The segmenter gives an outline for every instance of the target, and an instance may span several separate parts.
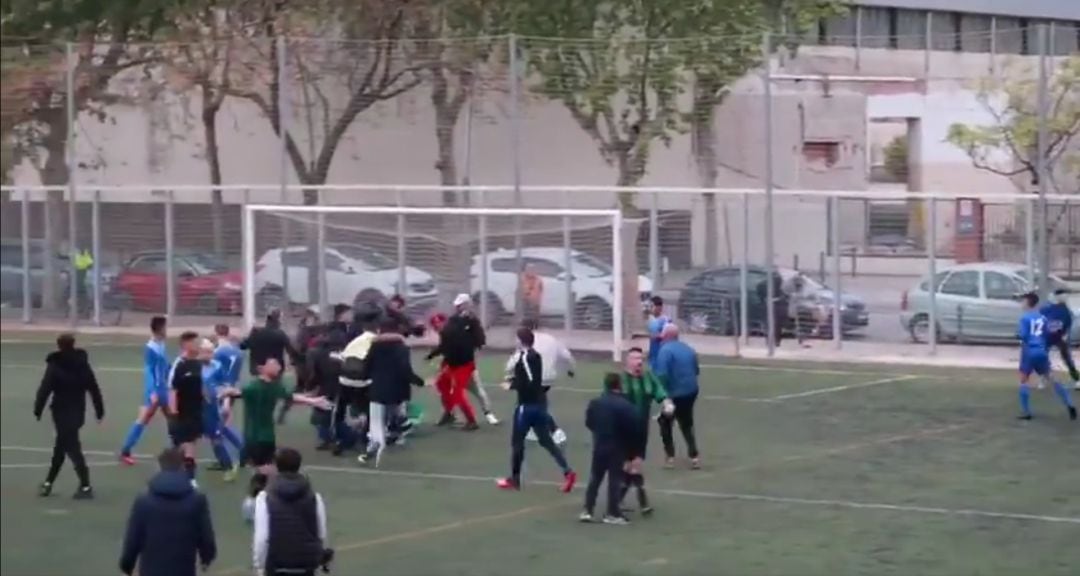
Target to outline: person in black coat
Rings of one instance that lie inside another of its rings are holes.
[[[618,374],[610,373],[605,376],[604,383],[605,393],[589,402],[586,413],[586,426],[593,434],[593,449],[589,483],[586,490],[585,507],[579,518],[583,522],[591,522],[600,486],[606,475],[608,488],[607,501],[607,512],[603,520],[605,524],[622,525],[629,523],[620,510],[621,490],[624,468],[628,461],[635,457],[634,448],[640,435],[640,414],[628,399],[623,396],[621,388],[621,378]]]
[[[285,358],[287,354],[290,359],[296,361],[299,356],[291,340],[282,327],[280,311],[274,310],[267,315],[265,326],[253,328],[249,334],[240,344],[240,349],[250,351],[249,368],[251,376],[257,376],[257,367],[263,365],[268,358],[275,358],[282,366],[286,366]]]
[[[369,441],[366,453],[359,457],[360,463],[365,463],[373,458],[376,468],[386,444],[387,425],[398,412],[398,407],[409,399],[411,393],[409,385],[424,386],[424,380],[416,375],[411,366],[411,355],[402,335],[397,330],[398,326],[393,320],[384,318],[379,329],[379,334],[372,343],[361,370],[360,379],[371,381],[368,389],[370,405],[369,412]]]
[[[160,472],[149,481],[147,491],[136,498],[128,519],[119,566],[124,574],[131,575],[138,564],[138,576],[195,576],[197,572],[196,559],[204,571],[216,559],[217,549],[208,501],[204,495],[194,489],[184,469],[183,454],[177,449],[171,448],[163,451],[159,457]]]
[[[70,334],[62,334],[57,339],[57,350],[47,355],[45,372],[36,395],[33,413],[39,421],[49,400],[56,434],[51,463],[46,479],[40,486],[39,494],[44,498],[50,495],[55,480],[66,457],[71,459],[79,481],[79,487],[74,497],[78,499],[92,498],[93,494],[89,478],[89,471],[82,451],[79,433],[85,422],[86,397],[89,393],[94,408],[96,419],[100,422],[104,417],[104,405],[101,392],[85,351],[75,347],[75,338]]]

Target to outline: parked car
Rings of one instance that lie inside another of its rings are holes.
[[[678,318],[692,331],[730,335],[738,331],[740,323],[741,271],[740,267],[723,267],[705,271],[691,279],[681,292],[677,305]],[[789,299],[789,317],[783,319],[785,331],[795,333],[797,316],[802,333],[825,337],[832,337],[832,316],[836,292],[811,277],[792,269],[778,268],[774,271]],[[767,322],[767,309],[759,289],[767,277],[766,268],[758,266],[747,266],[747,284],[748,328],[751,334],[765,333]],[[855,295],[841,292],[840,299],[841,328],[845,335],[869,325],[869,315],[864,301]]]
[[[570,272],[564,268],[566,253],[563,247],[531,247],[522,249],[520,264],[517,251],[513,249],[496,250],[486,254],[488,319],[493,319],[516,312],[518,284],[522,271],[530,266],[543,280],[543,293],[540,314],[546,317],[566,317],[568,305],[566,283],[570,282],[573,300],[574,325],[588,329],[609,329],[612,323],[613,290],[614,286],[613,269],[609,264],[586,253],[575,250],[570,251]],[[473,257],[471,269],[471,285],[475,300],[481,303],[483,255]],[[652,282],[648,277],[639,276],[638,284],[639,297],[643,307],[651,296]]]
[[[179,251],[173,255],[173,269],[175,276],[176,304],[178,310],[212,314],[220,313],[237,314],[242,313],[242,272],[213,255],[202,253]],[[145,310],[158,312],[166,310],[167,278],[167,259],[164,251],[144,251],[136,254],[130,258],[112,280],[105,296],[110,305],[125,309]]]
[[[438,290],[432,275],[420,269],[410,266],[405,267],[405,287],[399,286],[399,271],[397,263],[375,250],[360,244],[334,243],[325,247],[326,290],[329,304],[346,303],[352,305],[361,302],[383,302],[395,293],[403,295],[410,310],[421,310],[436,305],[438,296]],[[290,246],[268,250],[257,262],[254,286],[257,296],[257,307],[282,306],[288,303],[310,306],[319,300],[309,295],[308,276],[311,259],[308,246]],[[287,284],[287,293],[283,283]]]
[[[959,341],[1015,341],[1021,311],[1018,296],[1032,289],[1026,266],[1010,263],[974,263],[955,266],[938,272],[935,277],[937,314],[936,319],[938,337],[944,340]],[[919,284],[904,293],[901,303],[900,323],[910,334],[913,341],[924,342],[928,340],[930,313],[930,281],[925,277]],[[1069,296],[1069,305],[1075,315],[1080,315],[1080,295],[1074,294]],[[1050,276],[1051,291],[1061,288],[1068,289],[1068,285],[1058,277]],[[1074,323],[1071,335],[1073,341],[1080,337],[1080,323]]]
[[[24,290],[23,280],[25,276],[22,241],[5,239],[0,242],[0,302],[17,307],[23,306]],[[31,303],[33,307],[42,307],[42,300],[46,248],[41,240],[31,240],[29,266]],[[58,288],[64,296],[69,293],[69,258],[65,255],[54,255],[55,268],[59,274]]]

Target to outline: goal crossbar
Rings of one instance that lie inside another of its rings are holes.
[[[279,213],[311,214],[315,216],[322,245],[327,214],[369,214],[399,216],[399,228],[403,217],[414,215],[444,216],[474,216],[479,218],[479,231],[483,233],[485,217],[517,217],[523,219],[533,217],[584,217],[610,219],[611,239],[612,278],[615,283],[612,292],[611,318],[612,322],[612,355],[614,360],[619,361],[623,343],[625,297],[623,287],[623,267],[624,248],[621,241],[621,231],[625,220],[621,211],[617,209],[556,209],[432,207],[364,206],[256,204],[243,205],[242,220],[243,290],[245,295],[243,303],[244,323],[249,331],[256,323],[255,282],[257,258],[256,250],[255,218],[258,213],[272,214]],[[486,274],[487,254],[481,249],[481,276]],[[399,238],[399,251],[405,248]]]

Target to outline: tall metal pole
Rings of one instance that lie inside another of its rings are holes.
[[[480,215],[478,225],[479,272],[480,316],[481,322],[484,327],[488,326],[497,319],[488,317],[489,301],[488,264],[489,266],[487,236],[487,215]],[[485,192],[479,191],[477,199],[478,203],[482,208],[486,203],[486,199]]]
[[[518,52],[518,40],[516,34],[511,34],[508,39],[509,45],[510,101],[511,117],[511,146],[513,163],[514,208],[522,208],[521,175],[520,126],[521,116],[519,83],[521,79],[520,59]],[[514,245],[516,256],[515,307],[515,316],[519,321],[523,316],[523,293],[521,289],[521,280],[523,272],[523,259],[522,255],[523,243],[521,234],[522,222],[520,215],[514,215]]]
[[[171,317],[175,314],[176,294],[175,248],[174,195],[173,190],[167,190],[164,209],[165,219],[165,233],[166,305],[166,315]]]
[[[659,221],[658,194],[654,192],[650,194],[649,223],[649,234],[648,253],[650,272],[650,279],[652,283],[654,292],[659,288],[661,278],[660,273],[659,227]]]
[[[284,36],[278,36],[275,41],[275,47],[277,63],[278,93],[277,105],[278,111],[279,165],[280,204],[288,204],[288,165],[286,107],[288,78],[287,80],[286,45]],[[285,303],[289,302],[289,275],[285,250],[289,245],[290,228],[288,219],[283,217],[279,219],[281,233],[280,242],[282,265],[282,274],[281,283]],[[309,294],[308,299],[309,303],[313,295]],[[310,274],[310,260],[307,266]]]
[[[256,308],[254,287],[255,267],[254,212],[249,204],[245,203],[242,207],[242,258],[241,262],[243,269],[243,291],[244,297],[243,304],[244,332],[248,331],[254,326],[255,320]]]
[[[22,255],[22,321],[27,324],[31,322],[33,302],[30,261],[31,259],[30,238],[31,215],[30,208],[30,190],[23,190],[21,201],[21,233]],[[48,255],[49,248],[46,244],[44,254]],[[49,192],[45,192],[47,205],[47,196]],[[44,298],[42,304],[45,305]]]
[[[101,269],[103,261],[101,251],[101,235],[100,231],[101,221],[100,213],[101,203],[101,190],[94,190],[91,218],[91,246],[93,262],[92,274],[93,278],[93,323],[97,326],[101,326],[102,312],[102,278]]]
[[[929,260],[928,266],[929,278],[929,303],[928,336],[931,354],[937,354],[938,333],[937,328],[938,319],[937,308],[937,295],[939,288],[936,281],[937,271],[936,261],[937,257],[937,208],[935,199],[930,199],[928,203],[929,209],[929,216],[927,248]]]
[[[78,323],[78,283],[80,279],[76,265],[77,255],[77,230],[76,137],[75,77],[77,65],[77,57],[74,52],[72,43],[68,42],[65,46],[66,54],[66,108],[67,124],[66,161],[68,176],[69,201],[68,206],[68,228],[69,278],[69,322],[73,327]],[[52,257],[48,252],[52,247],[46,247],[45,259]]]
[[[765,216],[764,220],[765,246],[766,292],[767,333],[766,337],[768,356],[772,357],[776,352],[775,326],[780,319],[776,318],[774,302],[775,298],[773,276],[775,272],[774,262],[773,215],[773,180],[774,176],[773,155],[772,79],[771,74],[771,33],[765,32],[762,45],[764,94],[765,102],[764,110],[765,122]]]
[[[839,197],[829,198],[830,218],[830,237],[832,255],[833,297],[832,324],[833,340],[837,349],[841,349],[843,336],[842,327],[842,314],[843,310],[842,295],[842,284],[840,244],[840,222]]]
[[[1046,24],[1038,24],[1039,68],[1037,95],[1038,117],[1038,151],[1037,164],[1039,217],[1037,231],[1039,269],[1038,276],[1038,290],[1043,298],[1049,297],[1050,239],[1050,233],[1048,207],[1046,196],[1048,187],[1048,137],[1047,128],[1049,112],[1048,75],[1048,37]]]
[[[750,194],[744,192],[741,196],[742,208],[742,242],[740,264],[740,274],[739,321],[740,333],[745,344],[749,342],[749,293],[748,278],[750,231]]]
[[[316,242],[317,252],[316,257],[317,267],[318,305],[319,317],[324,320],[330,319],[329,312],[329,303],[327,273],[326,262],[326,212],[318,212],[316,215]]]
[[[575,309],[574,286],[575,281],[572,252],[572,224],[570,216],[562,216],[562,223],[564,271],[565,279],[564,283],[565,293],[565,301],[564,328],[567,333],[573,329],[573,320]],[[562,191],[562,205],[564,209],[569,207],[569,192]]]
[[[407,271],[406,267],[407,251],[407,242],[406,235],[407,229],[406,214],[398,214],[396,217],[396,249],[397,271],[397,291],[404,296],[407,292]],[[398,190],[396,194],[396,199],[398,207],[404,207],[403,191]]]

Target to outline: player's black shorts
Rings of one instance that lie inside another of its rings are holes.
[[[246,464],[256,467],[267,466],[273,464],[276,451],[276,444],[273,442],[245,442],[241,459]]]
[[[169,425],[169,433],[174,444],[178,446],[182,444],[195,442],[202,436],[203,430],[203,424],[201,419],[197,420],[190,418],[184,418],[180,417],[171,421]]]

